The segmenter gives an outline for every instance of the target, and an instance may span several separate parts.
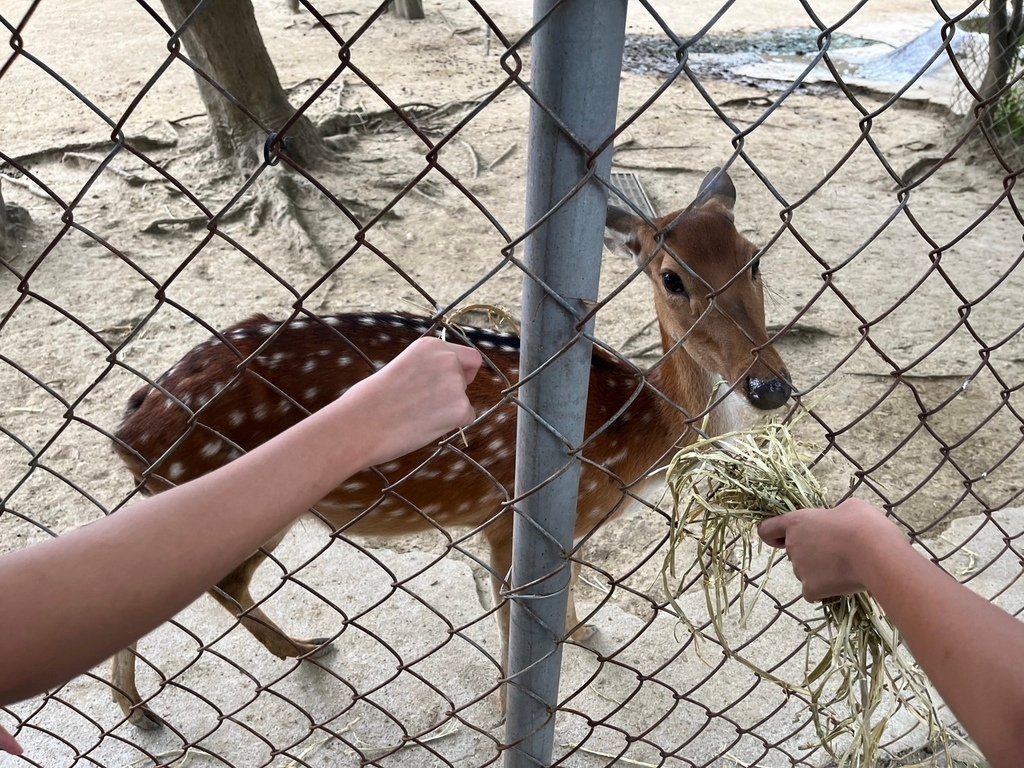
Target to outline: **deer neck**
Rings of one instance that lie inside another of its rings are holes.
[[[650,387],[649,394],[653,400],[649,405],[658,415],[663,428],[660,432],[671,445],[681,446],[693,441],[697,436],[697,428],[709,435],[717,435],[736,430],[742,425],[744,408],[742,396],[734,392],[727,395],[706,418],[697,416],[704,412],[712,401],[722,397],[723,392],[716,392],[722,380],[721,376],[704,368],[680,345],[672,345],[667,338],[664,342],[665,353],[661,361],[646,373]]]
[[[599,411],[602,415],[611,410],[625,407],[621,415],[605,427],[591,450],[591,457],[597,459],[625,486],[642,493],[637,484],[645,486],[652,470],[665,466],[678,449],[697,438],[700,419],[697,415],[706,407],[713,390],[713,380],[684,350],[678,349],[665,356],[642,376],[642,382],[638,390],[634,370],[623,368],[621,383],[611,385],[608,407]]]

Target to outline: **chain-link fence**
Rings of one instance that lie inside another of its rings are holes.
[[[228,460],[338,394],[350,377],[425,332],[464,338],[488,357],[477,423],[437,448],[357,477],[301,524],[202,599],[107,665],[0,715],[27,749],[24,758],[0,757],[0,765],[477,766],[500,764],[741,766],[829,765],[804,695],[758,676],[736,654],[783,678],[802,676],[807,623],[817,615],[785,567],[747,574],[764,592],[746,620],[730,625],[730,654],[709,633],[704,593],[696,578],[676,598],[699,631],[682,626],[661,584],[670,522],[658,471],[705,420],[717,432],[794,390],[788,411],[808,410],[796,428],[834,501],[852,494],[883,506],[919,547],[955,577],[1016,615],[1021,612],[1021,386],[1024,356],[1019,315],[1023,223],[1014,194],[1017,170],[985,118],[1016,82],[983,94],[984,67],[964,63],[980,41],[986,5],[945,8],[926,3],[630,3],[621,79],[581,94],[621,44],[620,3],[598,24],[582,23],[574,0],[547,3],[426,1],[423,21],[404,21],[371,1],[299,3],[230,0],[55,4],[9,1],[0,12],[12,50],[0,69],[3,248],[0,276],[0,552],[58,535]],[[948,765],[912,713],[899,708],[880,735],[887,765]],[[554,654],[523,626],[547,593],[566,599],[569,561],[577,565],[576,612]],[[623,208],[599,273],[581,263],[552,278],[544,254],[596,251],[595,207],[608,193]],[[578,495],[578,523],[552,535],[536,521]],[[197,360],[230,370],[223,392],[188,384]],[[671,302],[681,285],[706,296],[696,315],[719,324],[702,336],[692,307]],[[596,362],[560,385],[548,381],[592,345]],[[586,424],[546,420],[554,406],[578,417],[590,369]],[[546,579],[523,559],[548,556],[564,566]],[[120,425],[126,411],[150,413],[149,431]],[[631,228],[658,227],[667,251]],[[711,398],[719,374],[733,383],[725,398]],[[735,309],[758,304],[763,279],[766,317]],[[716,223],[687,229],[702,210]],[[748,378],[776,385],[752,392]]]

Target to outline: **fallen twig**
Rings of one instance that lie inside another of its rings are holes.
[[[518,142],[513,142],[505,151],[494,160],[486,166],[487,170],[491,170],[507,159],[518,149]]]

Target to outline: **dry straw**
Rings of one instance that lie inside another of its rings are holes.
[[[733,650],[725,620],[733,606],[739,606],[741,628],[770,575],[774,549],[762,574],[751,574],[753,560],[762,547],[755,528],[761,520],[801,508],[827,506],[824,491],[811,473],[787,424],[769,423],[745,430],[700,440],[678,452],[667,469],[667,486],[672,498],[672,532],[661,578],[671,607],[698,639],[697,628],[677,600],[684,587],[698,577],[702,584],[713,634],[726,655],[807,702],[820,742],[840,768],[864,768],[875,765],[887,724],[900,709],[911,712],[927,727],[930,741],[946,749],[948,733],[942,728],[924,676],[900,644],[899,634],[873,599],[865,593],[823,601],[820,620],[807,627],[803,681],[787,681]],[[696,543],[696,558],[683,556],[679,547],[688,539]]]

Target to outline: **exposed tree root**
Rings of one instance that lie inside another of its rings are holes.
[[[255,185],[256,197],[249,218],[249,226],[253,231],[270,223],[277,230],[288,234],[288,238],[297,252],[313,251],[325,269],[332,267],[334,263],[331,251],[317,237],[307,212],[300,203],[302,193],[295,177],[286,173],[263,174]]]
[[[90,152],[109,153],[114,146],[113,142],[109,140],[75,143],[41,149],[11,158],[16,164],[23,166],[31,166],[53,161],[59,161],[66,155],[72,153],[85,153]],[[128,138],[126,142],[139,152],[147,153],[157,150],[170,148],[177,144],[177,139],[162,137],[151,138],[144,135],[136,135]],[[2,167],[9,166],[5,163]]]

